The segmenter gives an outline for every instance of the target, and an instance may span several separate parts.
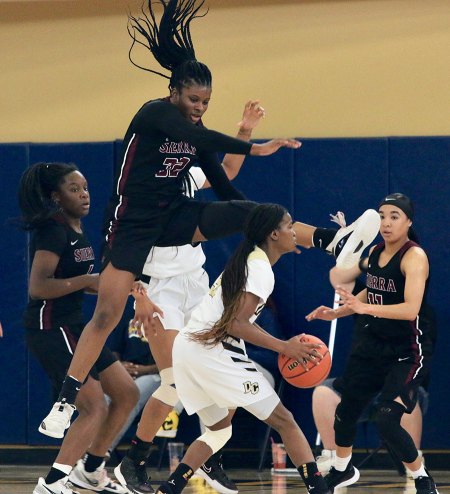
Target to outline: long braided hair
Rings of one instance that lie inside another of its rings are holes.
[[[180,91],[184,87],[193,83],[210,88],[212,84],[211,72],[205,64],[197,61],[190,31],[190,23],[196,18],[203,17],[208,13],[198,14],[205,0],[146,0],[142,6],[140,16],[136,17],[129,13],[128,18],[128,32],[133,41],[129,51],[129,60],[138,68],[154,73],[170,80],[169,89],[176,89]],[[133,60],[131,54],[135,44],[140,44],[149,50],[160,65],[171,72],[170,76],[154,70],[136,64]],[[162,4],[163,12],[158,25],[153,3]]]
[[[25,230],[33,230],[41,227],[59,210],[59,206],[53,201],[52,193],[58,191],[60,186],[64,181],[66,176],[74,171],[78,171],[78,167],[74,164],[58,163],[47,163],[41,162],[33,165],[24,172],[20,180],[18,194],[19,205],[22,212],[21,225]]]
[[[282,205],[268,203],[259,205],[250,212],[244,227],[244,238],[227,263],[221,277],[222,297],[224,308],[223,314],[211,329],[193,333],[191,338],[208,346],[214,346],[228,336],[227,330],[236,316],[247,280],[248,272],[247,263],[248,257],[256,246],[261,246],[272,232],[277,229],[287,211]]]

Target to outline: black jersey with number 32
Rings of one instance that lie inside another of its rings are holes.
[[[30,264],[33,261],[36,251],[41,250],[53,252],[60,258],[54,274],[54,278],[65,279],[87,274],[92,272],[94,267],[94,252],[91,244],[85,235],[74,230],[67,224],[62,216],[57,215],[43,227],[33,232],[30,244]],[[80,290],[58,298],[45,300],[37,299],[29,301],[23,317],[24,324],[26,328],[47,330],[54,329],[67,325],[79,324],[83,323],[82,304],[84,290]]]
[[[205,128],[201,122],[194,124],[186,119],[177,107],[166,99],[151,100],[143,105],[131,122],[124,139],[123,155],[116,181],[113,200],[125,195],[130,204],[134,201],[139,204],[154,204],[160,201],[169,200],[182,192],[183,178],[193,164],[197,163],[202,167],[208,179],[210,166],[221,166],[215,153],[220,151],[241,154],[249,154],[252,143],[238,140]]]

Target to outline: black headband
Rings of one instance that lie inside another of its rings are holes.
[[[414,215],[414,207],[412,202],[406,195],[399,193],[394,193],[387,196],[380,202],[379,207],[386,205],[390,205],[395,206],[402,210],[411,221]]]

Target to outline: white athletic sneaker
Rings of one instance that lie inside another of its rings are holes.
[[[72,490],[71,485],[67,481],[68,477],[63,478],[58,481],[51,484],[46,484],[45,479],[41,477],[38,482],[33,491],[33,494],[81,494],[77,491]]]
[[[63,438],[65,430],[70,426],[70,420],[76,408],[75,406],[67,403],[56,402],[53,406],[49,414],[44,419],[38,429],[41,433],[54,438]]]
[[[331,468],[335,466],[336,452],[335,450],[331,450],[323,449],[320,456],[316,457],[316,462],[318,469],[322,475],[327,474]]]
[[[349,269],[357,264],[364,250],[375,238],[379,231],[381,220],[378,212],[370,208],[362,214],[357,220],[350,225],[342,228],[338,230],[332,242],[327,246],[326,250],[336,257],[336,265],[345,269]]]
[[[78,487],[85,489],[89,489],[95,492],[101,492],[104,494],[109,493],[128,494],[129,490],[118,483],[109,478],[105,466],[105,461],[93,472],[86,472],[84,461],[80,459],[72,471],[69,477],[69,481]]]

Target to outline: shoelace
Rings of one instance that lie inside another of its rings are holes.
[[[345,215],[343,212],[339,211],[337,211],[335,215],[331,214],[330,213],[330,217],[331,221],[337,224],[342,228],[347,226],[346,224]]]

